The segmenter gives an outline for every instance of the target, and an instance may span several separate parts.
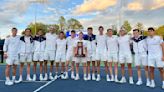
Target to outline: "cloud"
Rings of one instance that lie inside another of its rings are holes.
[[[81,5],[77,5],[74,12],[76,14],[81,14],[91,12],[104,10],[111,6],[114,6],[117,2],[117,0],[84,0],[84,1]]]
[[[127,9],[130,10],[138,11],[143,10],[153,10],[158,9],[164,7],[164,0],[133,0],[133,2],[132,2],[127,5]]]

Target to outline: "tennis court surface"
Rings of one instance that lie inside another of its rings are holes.
[[[4,85],[5,79],[5,65],[0,65],[0,92],[164,92],[164,90],[161,89],[161,81],[158,70],[156,68],[155,72],[155,76],[156,88],[153,89],[145,86],[145,83],[144,70],[142,70],[142,78],[144,82],[144,84],[140,86],[135,85],[135,84],[131,85],[127,82],[128,83],[123,84],[112,82],[107,82],[104,70],[104,67],[101,67],[101,81],[98,82],[94,81],[85,81],[83,80],[83,76],[82,67],[80,67],[80,80],[76,81],[71,79],[65,80],[61,80],[59,75],[58,80],[46,81],[41,81],[31,82],[25,81],[26,75],[26,69],[24,69],[24,71],[23,75],[24,81],[21,83],[10,86],[8,86]],[[133,75],[134,81],[136,84],[137,79],[137,72],[135,68],[133,68]],[[126,76],[128,82],[128,77],[127,70],[126,68]],[[121,74],[119,74],[119,81],[121,77]],[[17,75],[17,80],[18,78],[19,74],[18,72]],[[18,67],[17,71],[17,73],[19,69]],[[32,76],[32,71],[31,73],[31,78]],[[120,72],[120,67],[119,70]],[[38,71],[39,73],[39,68]]]

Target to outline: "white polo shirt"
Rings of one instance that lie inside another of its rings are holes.
[[[46,33],[45,38],[46,36],[46,44],[45,51],[55,51],[56,49],[56,45],[57,35],[55,34],[50,33]]]
[[[118,37],[119,49],[119,53],[131,53],[130,46],[130,40],[131,42],[130,37],[129,35],[126,35]]]
[[[161,45],[163,42],[163,40],[159,37],[161,36],[156,36],[152,37],[153,38],[149,37],[147,38],[148,52],[149,55],[154,55],[155,54],[162,55],[162,49]]]
[[[70,35],[66,40],[67,44],[67,52],[69,53],[73,52],[74,43],[76,42],[77,38],[76,37],[72,38]]]
[[[58,56],[59,53],[61,55],[62,54],[66,54],[66,39],[62,39],[61,41],[61,39],[57,39],[56,42],[57,46],[56,44],[57,48],[56,52]]]
[[[118,37],[115,35],[114,35],[110,37],[108,35],[107,38],[107,47],[108,53],[118,53],[118,39],[117,41]]]
[[[96,50],[98,52],[106,52],[107,50],[106,36],[107,35],[97,35],[96,38],[97,45]]]

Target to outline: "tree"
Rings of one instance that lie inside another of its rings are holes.
[[[52,25],[47,25],[47,28],[51,27],[50,26],[54,28],[55,33],[57,33],[58,35],[59,31],[59,25],[57,24],[50,24]]]
[[[32,32],[32,35],[35,35],[39,29],[42,29],[46,34],[47,30],[47,25],[46,25],[42,23],[38,23],[34,24],[36,23],[32,23],[28,25],[28,28],[30,28]],[[36,31],[35,29],[36,26]]]
[[[124,22],[123,26],[127,32],[130,32],[132,28],[129,22],[127,20],[125,21]]]
[[[140,30],[140,31],[144,29],[144,25],[142,23],[138,22],[136,25],[136,28]]]
[[[62,15],[59,19],[59,24],[61,32],[62,30],[63,32],[66,27],[66,21],[64,17]]]
[[[162,36],[164,36],[164,25],[163,25],[159,27],[158,27],[156,31],[156,34]]]
[[[117,35],[117,29],[116,25],[112,25],[113,35]]]
[[[68,29],[83,29],[83,27],[81,23],[77,20],[73,18],[72,18],[68,20],[67,23]]]

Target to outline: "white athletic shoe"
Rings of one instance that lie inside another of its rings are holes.
[[[68,73],[67,71],[65,74],[65,79],[68,79],[69,78]]]
[[[134,84],[133,79],[131,76],[129,79],[129,84]]]
[[[58,75],[55,75],[54,77],[55,81],[58,77]],[[52,80],[53,80],[53,79],[52,78]]]
[[[79,80],[80,79],[79,74],[76,74],[76,76],[74,80]]]
[[[110,82],[111,80],[112,82],[115,81],[114,76],[112,74]]]
[[[126,78],[124,77],[122,77],[120,81],[120,83],[126,83]]]
[[[97,77],[96,81],[100,81],[101,79],[100,75],[97,75]]]
[[[40,74],[39,78],[41,82],[42,81],[45,79],[43,79],[43,75]]]
[[[116,76],[114,80],[116,83],[119,82],[118,78]]]
[[[92,80],[96,80],[95,75],[96,74],[92,74]]]
[[[83,77],[84,81],[87,81],[87,77],[85,76]]]
[[[150,82],[151,81],[147,80],[146,85],[148,87],[150,87]]]
[[[36,74],[34,74],[33,77],[33,81],[36,81]]]
[[[45,76],[43,80],[46,81],[48,80],[48,75],[46,73]]]
[[[91,80],[91,76],[92,75],[88,74],[87,80]]]
[[[154,88],[155,88],[155,83],[153,82],[152,81],[149,87]]]
[[[63,73],[61,76],[61,79],[65,79],[65,77]]]
[[[162,86],[162,89],[164,89],[164,83]]]
[[[52,80],[55,78],[51,75],[49,75],[49,79]]]
[[[19,83],[23,81],[22,77],[19,77],[19,80],[15,81],[15,83]]]
[[[6,83],[4,84],[9,86],[14,84],[12,81],[8,80],[7,80],[4,82]]]
[[[138,86],[143,84],[144,83],[140,80],[138,80],[136,84],[137,86],[138,84]]]
[[[71,74],[71,79],[75,79],[75,76],[73,72]]]
[[[106,81],[109,81],[107,82],[111,81],[108,74],[107,76],[106,74]]]

